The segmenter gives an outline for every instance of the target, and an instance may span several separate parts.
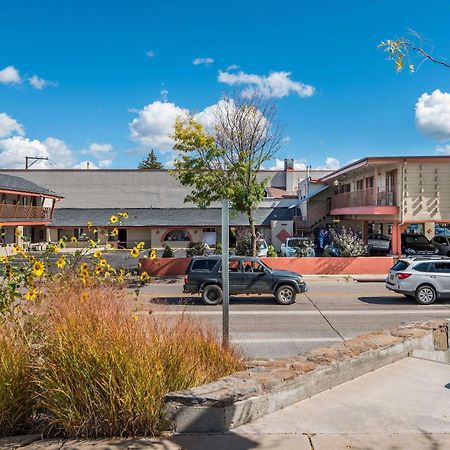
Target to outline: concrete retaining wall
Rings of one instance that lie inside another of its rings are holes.
[[[236,373],[212,383],[184,391],[171,393],[166,396],[166,415],[176,432],[223,432],[251,421],[331,388],[411,355],[414,351],[435,352],[448,352],[449,346],[448,321],[431,321],[398,327],[391,330],[373,333],[348,340],[338,346],[317,349],[305,354],[277,360],[263,360],[250,362],[247,370]]]
[[[293,271],[303,275],[333,275],[386,274],[393,265],[394,261],[392,257],[353,257],[345,258],[323,257],[306,257],[304,258],[260,258],[270,267],[276,269],[281,269]],[[144,258],[140,260],[141,266],[141,270],[146,271],[150,276],[159,277],[184,275],[191,258],[162,258],[155,260],[151,260]]]

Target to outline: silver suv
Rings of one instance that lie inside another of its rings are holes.
[[[390,270],[386,279],[386,288],[393,291],[415,299],[419,304],[426,305],[434,303],[437,298],[450,298],[450,258],[442,256],[417,256],[398,260],[396,264]]]

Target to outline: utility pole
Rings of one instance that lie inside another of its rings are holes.
[[[222,301],[223,309],[223,331],[222,344],[224,348],[229,347],[229,199],[223,199],[222,202],[222,280],[223,302]]]
[[[26,163],[25,165],[25,169],[27,170],[38,161],[43,160],[48,160],[48,157],[37,157],[25,156]],[[31,163],[29,162],[30,160],[31,162]]]

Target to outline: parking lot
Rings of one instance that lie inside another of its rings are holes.
[[[298,295],[296,303],[289,306],[278,305],[271,296],[238,296],[230,298],[230,332],[231,340],[242,349],[247,356],[255,358],[259,357],[270,358],[291,355],[306,351],[316,347],[326,346],[362,334],[391,327],[399,324],[416,320],[429,320],[435,318],[450,318],[450,300],[441,300],[430,306],[420,306],[412,300],[386,290],[383,282],[371,282],[357,283],[350,278],[324,277],[305,278],[309,289],[307,293]],[[147,314],[146,310],[151,309],[154,314],[176,315],[186,312],[211,323],[220,333],[222,325],[222,306],[204,306],[199,297],[182,293],[182,282],[175,282],[170,284],[156,283],[145,286],[141,293],[142,306],[140,314]]]

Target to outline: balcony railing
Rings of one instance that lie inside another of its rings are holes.
[[[396,190],[379,191],[375,188],[369,188],[336,195],[331,200],[331,209],[374,206],[397,206]]]
[[[330,211],[330,199],[327,199],[314,208],[308,208],[308,213],[307,217],[299,215],[294,216],[294,226],[296,231],[309,229],[313,227],[322,220],[326,218]]]
[[[44,221],[46,222],[51,220],[52,212],[52,208],[47,207],[26,205],[22,205],[0,204],[0,221],[3,219],[18,219],[31,220]]]

